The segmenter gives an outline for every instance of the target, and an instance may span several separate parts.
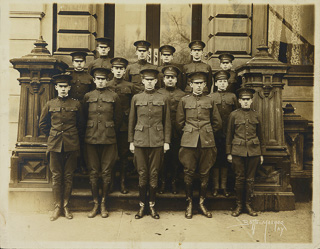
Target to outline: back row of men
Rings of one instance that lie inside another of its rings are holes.
[[[55,220],[63,213],[68,220],[74,218],[68,208],[72,187],[73,174],[76,167],[77,158],[86,163],[90,171],[90,181],[94,206],[88,217],[95,217],[99,211],[102,217],[109,217],[105,207],[106,199],[110,188],[112,171],[118,156],[121,167],[121,193],[126,194],[125,176],[130,150],[134,155],[134,163],[139,175],[139,210],[135,218],[142,218],[146,211],[145,207],[148,199],[150,215],[159,220],[159,215],[155,208],[155,203],[159,172],[161,179],[160,194],[164,189],[166,170],[171,171],[172,192],[177,193],[176,184],[179,160],[184,168],[184,180],[186,189],[187,205],[185,217],[192,218],[192,184],[196,168],[199,172],[201,184],[199,206],[202,214],[209,218],[213,217],[204,205],[210,170],[214,165],[214,184],[213,195],[217,195],[220,184],[224,195],[228,196],[226,185],[228,162],[233,164],[236,176],[235,188],[237,199],[237,205],[232,215],[237,216],[242,212],[244,198],[248,213],[254,216],[258,215],[251,207],[255,169],[263,162],[262,154],[265,148],[260,117],[251,107],[254,90],[246,88],[238,89],[241,109],[237,109],[238,102],[235,94],[229,91],[235,91],[236,81],[227,82],[231,78],[235,79],[235,73],[231,70],[233,55],[220,55],[221,65],[228,64],[227,68],[216,73],[213,77],[217,91],[208,95],[209,89],[213,90],[211,67],[200,61],[205,44],[201,41],[194,41],[189,44],[193,62],[183,66],[182,73],[177,66],[170,64],[175,50],[172,46],[167,45],[160,47],[161,57],[165,65],[157,69],[146,61],[150,43],[146,41],[135,41],[138,62],[129,65],[125,58],[108,58],[110,38],[97,38],[97,51],[100,57],[89,64],[88,71],[93,77],[96,89],[92,91],[91,76],[84,71],[86,54],[82,52],[72,53],[74,69],[73,73],[54,76],[58,97],[49,101],[42,110],[39,127],[48,137],[48,149],[53,182],[53,192],[55,208],[50,219]],[[99,173],[103,183],[100,199],[98,181]],[[158,91],[157,82],[162,87]]]

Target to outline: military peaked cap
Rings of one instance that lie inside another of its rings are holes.
[[[255,93],[255,90],[251,88],[245,87],[243,87],[237,90],[237,91],[239,98],[239,99],[244,97],[248,97],[253,98],[253,94]]]
[[[96,67],[91,70],[91,74],[93,77],[100,76],[107,77],[108,75],[109,73],[110,75],[111,70],[108,68]]]
[[[191,41],[189,44],[189,48],[192,49],[203,49],[206,45],[205,43],[200,40],[193,40],[195,41]]]
[[[157,78],[157,77],[159,73],[160,72],[156,69],[148,68],[149,69],[144,69],[140,71],[141,76],[144,78],[155,78],[153,79]]]
[[[116,57],[112,59],[111,58],[110,62],[112,65],[113,66],[125,67],[126,68],[128,64],[128,61],[124,58],[120,57]]]
[[[54,75],[52,78],[55,84],[62,83],[66,83],[70,84],[71,79],[72,81],[72,76],[70,74],[66,73],[61,73],[63,74]]]
[[[148,50],[151,45],[151,43],[147,41],[143,40],[139,40],[139,41],[134,42],[134,46],[136,46],[136,49],[143,48],[147,50]]]
[[[105,44],[110,47],[110,46],[112,39],[111,39],[107,37],[100,37],[95,39],[97,43],[97,47],[99,44]]]
[[[179,75],[180,71],[180,69],[174,66],[170,65],[168,66],[163,67],[162,72],[164,75],[177,77]]]
[[[214,79],[215,81],[220,80],[228,80],[230,77],[230,73],[226,71],[222,70],[219,71],[214,74]]]
[[[168,53],[173,54],[176,50],[173,46],[169,45],[164,45],[159,48],[159,52],[163,54],[163,53],[167,52]]]
[[[192,83],[196,81],[201,80],[206,82],[207,80],[208,73],[206,72],[202,72],[198,71],[200,72],[193,72],[189,74],[188,75],[188,76],[190,79]]]
[[[220,60],[220,62],[232,62],[234,60],[234,56],[231,54],[222,54],[218,57]]]
[[[86,60],[87,53],[86,52],[78,51],[76,52],[74,52],[70,54],[72,56],[72,60],[78,60],[76,59]]]

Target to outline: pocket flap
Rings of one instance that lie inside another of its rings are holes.
[[[258,124],[259,123],[257,119],[249,119],[249,123],[254,124]]]
[[[242,140],[238,139],[233,139],[232,144],[239,145],[241,145]]]
[[[87,122],[87,127],[93,127],[94,125],[94,121],[90,120]]]
[[[139,131],[143,131],[143,125],[136,125],[135,130]]]
[[[163,106],[164,105],[164,101],[160,100],[154,100],[153,103],[153,105],[158,106]]]
[[[114,127],[114,122],[106,122],[106,127]]]
[[[156,127],[157,131],[162,131],[163,130],[163,126],[161,125],[157,125]]]
[[[189,126],[185,126],[183,129],[184,132],[192,132],[193,128]]]
[[[98,98],[90,98],[85,102],[89,102],[89,103],[93,102],[97,102],[98,100]]]
[[[235,124],[245,124],[245,120],[235,120]]]
[[[252,138],[252,143],[256,145],[259,144],[260,144],[259,138],[258,137],[253,139]]]
[[[61,109],[61,107],[50,107],[49,112],[59,112]]]
[[[114,102],[114,99],[105,97],[103,97],[102,100],[104,102],[110,102],[108,103],[113,102]]]
[[[66,107],[65,110],[68,111],[78,111],[78,108],[76,107]]]
[[[211,104],[205,104],[205,103],[200,106],[205,109],[209,109],[213,107],[212,106]]]
[[[186,109],[192,109],[196,108],[196,103],[186,103],[185,106]]]
[[[138,101],[137,100],[136,105],[141,106],[146,106],[147,105],[147,101]]]

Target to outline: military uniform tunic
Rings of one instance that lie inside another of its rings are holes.
[[[190,63],[185,65],[184,65],[182,70],[183,76],[182,90],[183,90],[188,93],[192,93],[192,89],[190,86],[190,82],[187,76],[191,73],[193,72],[197,72],[202,71],[200,72],[205,72],[208,74],[207,77],[207,81],[206,86],[203,92],[207,94],[210,90],[212,85],[212,71],[211,66],[201,61],[197,62],[194,61]]]
[[[84,105],[85,115],[87,118],[87,126],[85,136],[88,160],[88,166],[90,170],[90,179],[91,183],[97,183],[99,171],[102,171],[102,178],[105,183],[109,183],[111,180],[111,172],[118,155],[116,140],[116,132],[119,128],[121,124],[122,118],[121,102],[117,94],[105,88],[103,89],[97,89],[87,93],[84,97]]]
[[[181,142],[181,148],[179,154],[180,162],[184,165],[185,181],[188,185],[192,182],[197,165],[199,166],[200,179],[202,184],[206,185],[208,181],[209,171],[216,159],[216,151],[214,133],[221,129],[222,121],[216,105],[210,96],[193,94],[183,97],[179,103],[177,110],[176,119],[177,125],[179,130],[183,131]]]
[[[155,69],[158,68],[154,65],[144,60],[139,60],[139,61],[129,64],[126,70],[125,78],[124,79],[133,83],[135,88],[136,93],[137,92],[141,92],[144,90],[144,86],[142,83],[142,81],[140,73],[141,70],[149,68]]]
[[[133,142],[135,147],[134,160],[135,165],[139,174],[139,186],[145,186],[148,182],[152,188],[156,188],[158,183],[158,174],[163,156],[163,147],[164,143],[170,143],[171,135],[170,108],[168,98],[164,95],[155,90],[147,91],[134,95],[132,99],[129,117],[128,138],[128,142]]]
[[[75,70],[71,72],[72,79],[70,83],[71,88],[68,94],[71,98],[79,100],[80,102],[82,101],[85,94],[90,91],[94,89],[95,85],[94,85],[92,76],[86,72],[84,71],[75,71]]]
[[[88,73],[91,74],[92,69],[95,68],[106,68],[110,70],[112,66],[110,60],[112,59],[106,56],[101,56],[101,57],[94,60],[89,63],[88,68]],[[111,73],[109,74],[107,79],[110,80],[113,78],[113,74]]]

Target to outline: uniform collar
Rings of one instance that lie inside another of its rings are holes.
[[[120,79],[113,77],[115,78],[113,78],[115,83],[118,84],[122,82],[123,78],[120,78]]]
[[[191,94],[195,97],[199,97],[203,96],[203,93],[198,95],[193,93]]]
[[[84,69],[80,70],[78,70],[74,69],[74,72],[79,73],[84,72]]]
[[[226,93],[226,90],[222,90],[224,91],[218,91],[218,93]]]
[[[194,60],[191,62],[196,63],[201,63],[202,61],[203,60],[195,61]]]
[[[172,92],[177,88],[175,87],[166,87],[165,85],[165,89],[168,91]]]
[[[64,97],[62,97],[58,96],[58,99],[61,100],[65,101],[65,100],[69,98],[69,95],[68,95]]]
[[[148,94],[152,94],[156,92],[156,89],[152,89],[154,90],[144,90],[144,92]]]
[[[147,62],[146,60],[138,60],[138,64],[144,65],[148,63]]]
[[[251,109],[250,108],[246,109],[242,108],[240,109],[245,112],[249,112]]]
[[[96,88],[97,91],[102,92],[106,90],[108,88],[106,87],[104,88]]]

